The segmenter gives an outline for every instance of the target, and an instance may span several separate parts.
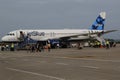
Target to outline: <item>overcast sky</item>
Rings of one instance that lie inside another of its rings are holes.
[[[14,30],[19,29],[59,29],[69,28],[82,29],[88,29],[92,24],[101,11],[105,11],[107,14],[107,16],[105,24],[105,29],[108,30],[115,29],[120,30],[120,19],[119,21],[120,15],[120,0],[0,0],[0,38],[7,33]],[[118,31],[106,35],[105,37],[116,39],[120,39],[120,31]]]

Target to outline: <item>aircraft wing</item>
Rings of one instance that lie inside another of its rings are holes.
[[[108,30],[104,31],[105,35],[107,33],[118,31],[119,30]]]
[[[51,37],[43,37],[39,39],[35,38],[36,37],[31,37],[31,39],[41,41],[45,41],[51,39],[70,39],[72,37],[84,36],[88,36],[88,33],[85,33],[81,34],[76,34],[72,35],[74,34],[70,35],[64,35],[66,36],[61,35],[63,36]]]
[[[65,36],[60,37],[60,39],[62,39],[67,38],[65,39],[69,38],[68,39],[71,37],[84,36],[89,36],[101,33],[106,34],[112,32],[119,31],[117,30],[107,30],[103,32],[101,32],[89,33],[77,34],[73,35]]]
[[[85,36],[89,36],[89,33],[85,33],[81,34],[78,34],[65,36],[59,37],[61,39],[68,39],[72,37]],[[92,33],[95,34],[97,33]],[[91,34],[90,33],[90,35],[91,35]]]
[[[44,40],[53,39],[70,39],[72,37],[84,36],[88,36],[96,34],[98,34],[98,32],[94,32],[96,33],[84,33],[78,34],[66,35],[63,36],[62,34],[62,36],[52,37],[45,38]]]

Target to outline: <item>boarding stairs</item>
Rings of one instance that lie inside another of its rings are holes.
[[[105,43],[105,38],[104,40],[103,36],[97,36],[95,37],[99,42],[100,40],[101,45],[104,45]]]

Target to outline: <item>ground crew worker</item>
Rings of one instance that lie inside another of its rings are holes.
[[[106,49],[109,49],[109,44],[110,44],[108,40],[106,42]]]
[[[90,47],[93,47],[94,45],[91,41],[90,43]]]
[[[97,48],[99,48],[99,43],[100,42],[96,41]]]
[[[97,48],[97,41],[95,41],[95,48]]]
[[[100,48],[100,42],[98,40],[97,45],[98,43],[98,48]]]
[[[14,43],[12,43],[11,46],[11,51],[14,51]]]

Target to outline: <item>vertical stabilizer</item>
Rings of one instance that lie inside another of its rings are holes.
[[[95,21],[92,25],[90,29],[93,30],[104,30],[104,24],[106,17],[106,12],[101,12]]]

